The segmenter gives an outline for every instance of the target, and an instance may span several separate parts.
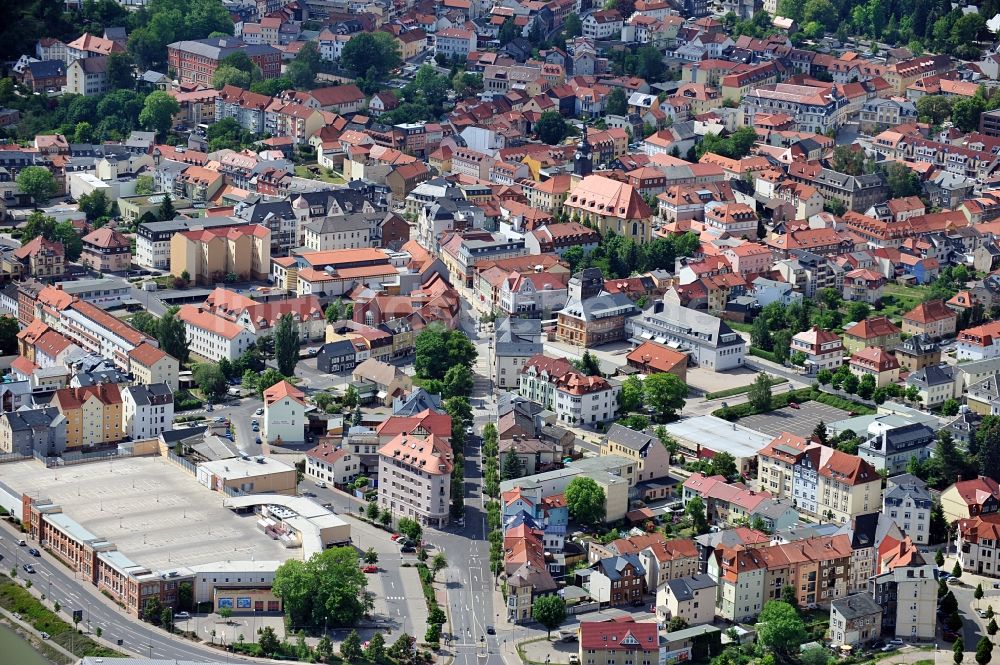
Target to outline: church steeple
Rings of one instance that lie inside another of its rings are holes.
[[[578,145],[574,156],[573,173],[576,177],[583,178],[592,173],[593,169],[593,162],[591,145],[589,143],[587,133],[588,133],[587,120],[583,119],[582,138]]]

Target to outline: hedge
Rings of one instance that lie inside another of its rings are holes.
[[[770,361],[779,364],[781,364],[774,353],[755,347],[751,346],[749,350],[750,355],[759,357]]]
[[[772,395],[770,408],[763,411],[755,410],[749,402],[723,408],[715,410],[712,415],[732,421],[742,417],[773,411],[785,407],[791,402],[802,403],[810,401],[814,401],[860,415],[870,415],[876,413],[875,409],[863,404],[834,396],[811,387]]]
[[[714,392],[706,393],[704,397],[707,400],[714,400],[741,394],[748,392],[751,387],[751,385],[741,386]],[[789,382],[788,379],[784,378],[769,377],[770,385],[773,386]]]

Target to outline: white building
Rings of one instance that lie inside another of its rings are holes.
[[[889,516],[903,532],[907,536],[917,545],[927,545],[929,541],[930,519],[932,504],[932,499],[925,482],[910,474],[903,474],[889,478],[883,499],[883,514]]]
[[[477,35],[475,31],[458,28],[449,28],[435,32],[435,55],[442,54],[449,59],[456,58],[466,58],[470,52],[475,51],[477,46]]]
[[[635,341],[639,343],[649,340],[668,345],[689,353],[689,357],[698,365],[716,371],[721,371],[742,367],[747,345],[746,341],[719,318],[706,313],[683,307],[678,303],[665,300],[639,315],[626,321],[626,332]]]
[[[172,429],[174,411],[173,394],[169,386],[163,382],[149,385],[133,385],[125,387],[121,391],[123,407],[123,430],[127,436],[136,441],[158,437],[162,432]]]
[[[452,450],[447,440],[432,434],[426,437],[400,434],[379,449],[379,473],[378,502],[381,508],[388,510],[398,517],[406,517],[417,520],[421,524],[438,527],[446,525],[449,520],[451,500],[451,473],[453,466]]]
[[[519,395],[553,410],[559,423],[576,424],[604,422],[615,419],[617,413],[617,399],[621,385],[611,383],[600,376],[585,376],[576,371],[567,360],[549,358],[543,355],[537,355],[528,360],[522,368],[519,383]]]
[[[255,340],[254,334],[240,325],[209,313],[201,311],[193,305],[183,305],[177,315],[184,322],[189,351],[208,360],[217,362],[223,358],[233,360],[239,357]]]
[[[306,422],[305,414],[306,406],[303,393],[288,382],[283,380],[264,391],[264,417],[263,432],[264,440],[268,442],[274,442],[280,439],[284,443],[303,442]]]
[[[840,336],[814,326],[809,330],[800,332],[793,336],[790,347],[792,353],[799,352],[803,353],[806,358],[804,366],[808,372],[812,374],[824,369],[834,370],[843,364],[846,351]]]

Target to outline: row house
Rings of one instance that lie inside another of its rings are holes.
[[[869,582],[869,594],[882,608],[881,636],[885,638],[900,639],[912,642],[933,641],[937,636],[938,578],[936,565],[918,550],[908,537],[899,542],[887,539],[880,548],[877,574]]]
[[[266,128],[266,112],[272,101],[270,97],[232,86],[227,84],[219,93],[215,101],[215,117],[217,121],[227,118],[232,118],[245,130],[255,133],[263,133]]]
[[[847,535],[833,535],[750,549],[719,547],[708,562],[708,574],[718,583],[716,614],[727,620],[741,622],[753,620],[769,600],[781,600],[783,588],[790,585],[794,589],[797,603],[800,607],[820,605],[826,606],[835,600],[848,595],[852,549]]]
[[[875,511],[882,503],[881,479],[875,467],[859,457],[813,443],[807,443],[805,439],[785,432],[759,451],[759,487],[778,497],[793,500],[798,511],[816,519],[845,523],[859,514]]]

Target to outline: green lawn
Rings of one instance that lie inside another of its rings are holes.
[[[333,184],[345,184],[346,182],[341,176],[333,172],[328,173],[327,170],[322,168],[315,164],[308,165],[297,165],[295,168],[295,175],[299,177],[316,180]]]
[[[901,320],[902,316],[922,302],[927,296],[930,290],[930,286],[905,286],[895,283],[887,283],[883,290],[883,296],[889,296],[879,312],[897,321]]]

